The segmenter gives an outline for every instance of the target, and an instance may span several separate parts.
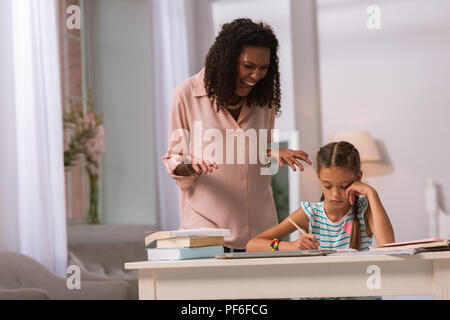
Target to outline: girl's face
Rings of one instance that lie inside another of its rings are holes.
[[[236,83],[235,94],[240,97],[243,97],[248,95],[253,87],[267,74],[270,62],[270,48],[261,47],[245,46],[242,50],[238,62],[236,76]]]
[[[362,171],[357,174],[350,170],[345,168],[339,168],[333,167],[331,168],[322,168],[318,175],[321,185],[324,196],[328,204],[331,208],[340,209],[346,208],[350,204],[349,201],[345,196],[345,192],[348,187],[356,180],[360,180],[362,176]]]

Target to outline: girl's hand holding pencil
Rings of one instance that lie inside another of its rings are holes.
[[[296,249],[303,250],[307,250],[320,249],[320,242],[316,240],[315,236],[312,234],[308,233],[297,225],[291,218],[288,218],[289,222],[290,222],[303,234],[297,239],[296,244]]]

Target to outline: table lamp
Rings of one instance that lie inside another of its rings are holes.
[[[361,162],[375,162],[381,160],[380,154],[376,144],[370,133],[366,131],[343,131],[333,133],[330,137],[329,142],[333,142],[346,141],[354,145],[357,150],[359,151]]]

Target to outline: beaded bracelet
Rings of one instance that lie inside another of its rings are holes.
[[[279,251],[279,245],[280,239],[278,238],[274,238],[270,245],[271,251]]]

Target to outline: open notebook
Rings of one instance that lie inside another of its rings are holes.
[[[372,248],[369,250],[377,252],[407,249],[421,249],[422,251],[426,251],[425,249],[431,250],[431,248],[441,248],[442,251],[446,249],[450,246],[450,240],[446,239],[438,238],[430,238],[426,239],[423,239],[410,241],[393,243],[389,243],[378,247]]]
[[[280,251],[273,251],[251,252],[236,252],[222,253],[215,256],[216,259],[235,259],[258,258],[281,257],[291,257],[314,256],[321,256],[336,252],[336,250],[330,250],[321,249],[317,250],[302,250]]]
[[[422,252],[435,251],[429,249],[434,249],[436,248],[417,249],[411,248],[407,249],[386,251],[360,251],[353,249],[332,249],[328,250],[324,249],[316,250],[305,250],[283,251],[275,251],[253,252],[240,252],[222,253],[215,256],[216,259],[235,259],[258,258],[283,257],[296,257],[319,256],[323,256],[327,255],[332,256],[349,256],[372,255],[413,255]]]

